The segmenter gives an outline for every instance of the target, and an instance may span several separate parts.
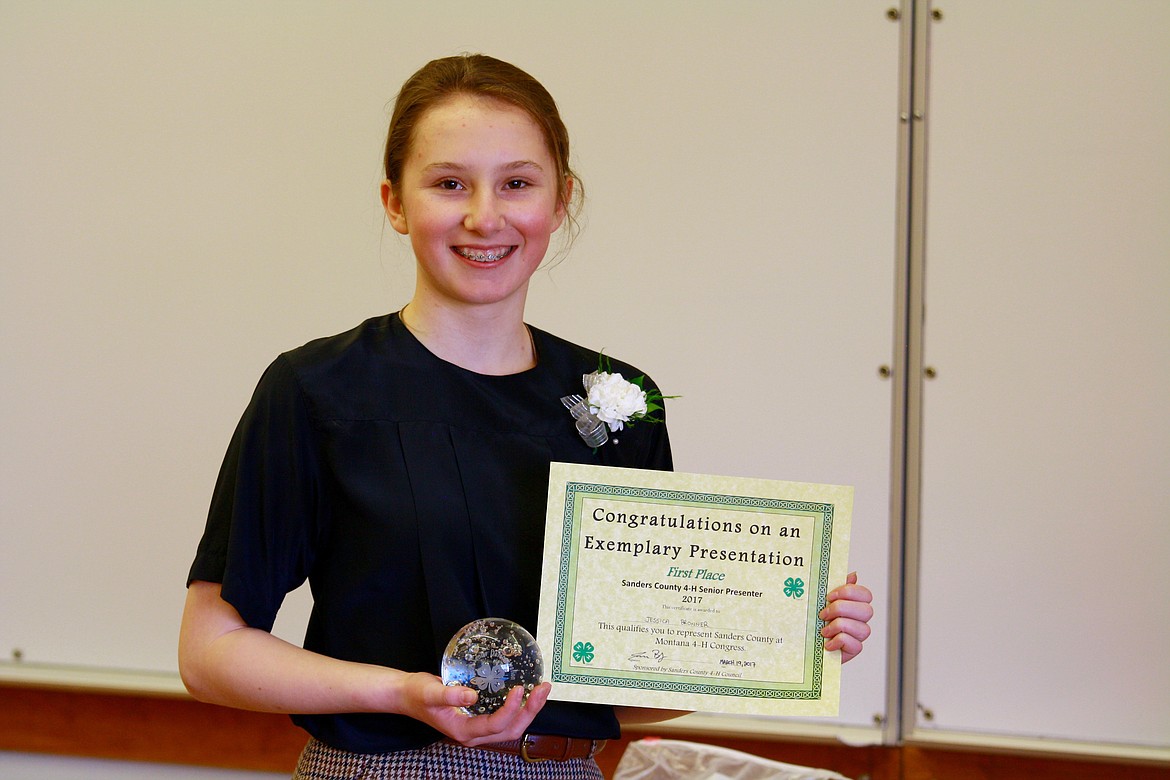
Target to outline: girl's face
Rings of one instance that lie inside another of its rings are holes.
[[[384,181],[381,196],[393,229],[410,237],[418,266],[416,297],[424,296],[432,303],[461,306],[504,303],[523,306],[530,277],[544,257],[552,234],[564,220],[565,211],[557,196],[557,169],[539,128],[523,110],[489,99],[460,95],[430,108],[418,121],[397,189]]]

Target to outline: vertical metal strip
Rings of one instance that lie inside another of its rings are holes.
[[[930,37],[934,16],[931,0],[916,0],[914,14],[914,100],[910,125],[913,129],[912,168],[910,207],[907,327],[905,469],[905,493],[903,577],[902,654],[902,709],[900,721],[900,736],[902,741],[915,730],[918,714],[917,684],[919,663],[918,624],[921,524],[922,431],[924,415],[924,334],[926,311],[925,285],[927,256],[927,183],[929,117],[928,104]]]
[[[921,467],[923,291],[925,247],[926,124],[928,31],[931,14],[930,0],[902,0],[900,7],[900,59],[896,265],[891,448],[890,535],[890,589],[886,716],[883,725],[883,742],[898,745],[916,720],[917,614],[919,542],[919,510]]]

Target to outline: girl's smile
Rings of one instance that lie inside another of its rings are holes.
[[[478,250],[467,247],[456,247],[455,251],[467,259],[480,263],[488,263],[497,261],[502,259],[513,251],[517,247],[513,246],[501,247],[494,250]]]

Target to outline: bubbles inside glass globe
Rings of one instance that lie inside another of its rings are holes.
[[[502,706],[508,693],[513,687],[523,686],[525,698],[541,681],[543,673],[543,657],[533,636],[516,622],[500,618],[483,618],[471,622],[458,631],[447,645],[441,663],[441,678],[446,685],[463,685],[476,691],[479,697],[474,704],[462,709],[472,715],[490,714]]]

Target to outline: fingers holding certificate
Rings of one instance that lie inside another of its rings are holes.
[[[551,470],[538,636],[553,686],[552,698],[649,707],[765,715],[833,716],[839,707],[840,653],[826,650],[821,615],[830,586],[846,581],[852,491],[849,487],[552,463]]]

